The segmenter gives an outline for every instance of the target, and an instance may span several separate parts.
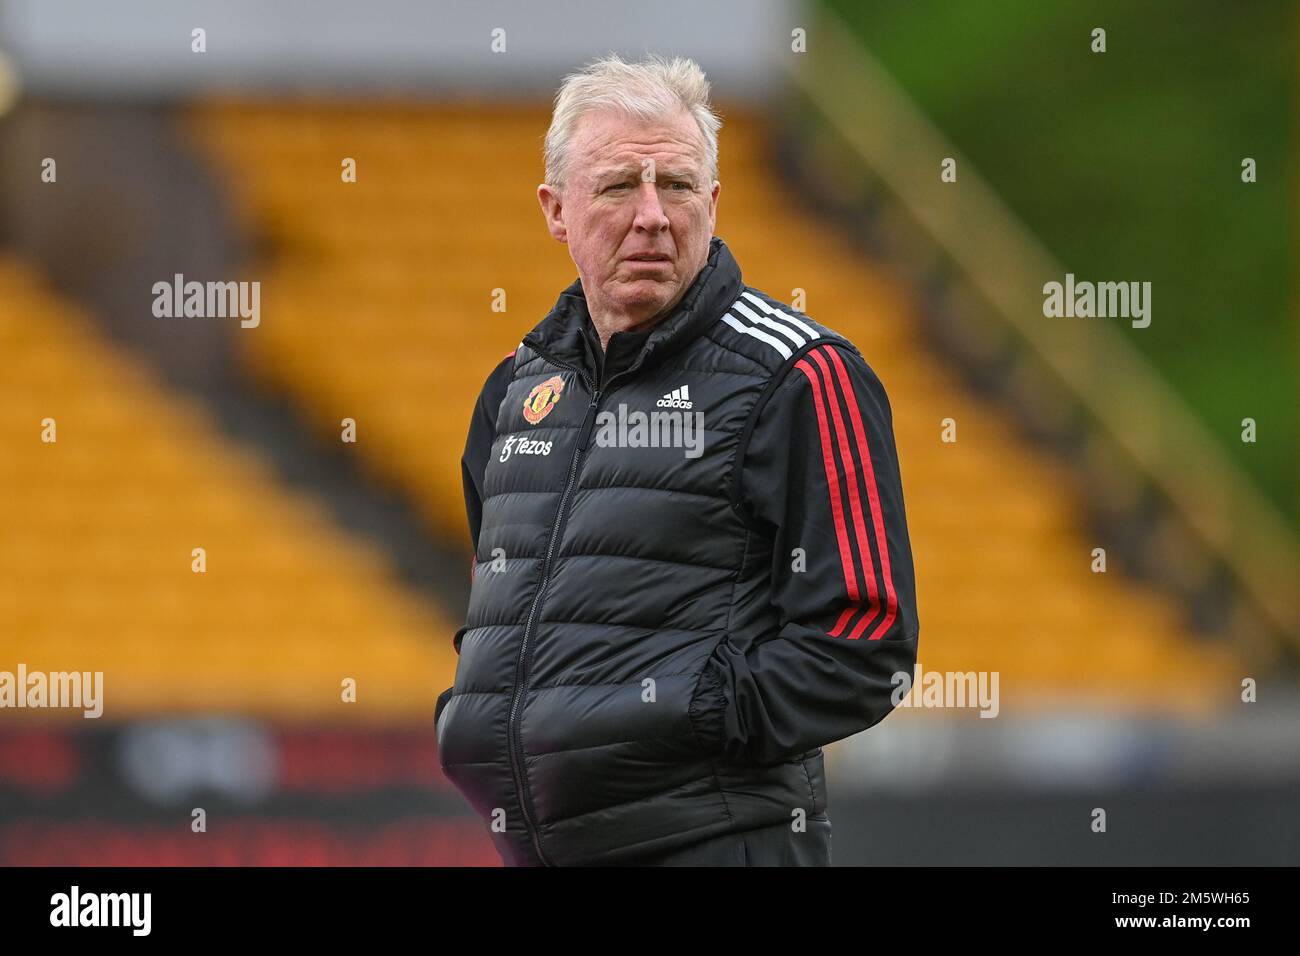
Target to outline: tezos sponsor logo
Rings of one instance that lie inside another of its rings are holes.
[[[504,463],[512,454],[548,456],[551,452],[553,442],[549,440],[526,439],[512,434],[503,443],[499,461]]]

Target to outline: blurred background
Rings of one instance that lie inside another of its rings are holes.
[[[1300,863],[1300,618],[1297,614],[1296,20],[1291,2],[849,2],[465,3],[7,0],[0,2],[0,671],[104,671],[104,712],[0,709],[0,864],[500,864],[481,823],[440,773],[433,730],[434,699],[454,678],[453,635],[467,607],[470,554],[459,463],[471,409],[488,371],[547,313],[576,270],[546,231],[535,199],[551,97],[565,74],[606,51],[692,55],[709,74],[723,122],[718,227],[751,284],[787,301],[802,288],[807,312],[856,342],[890,393],[917,571],[923,671],[998,674],[997,717],[969,708],[901,708],[875,728],[826,749],[836,864]],[[1077,280],[1152,282],[1151,321],[1043,317],[1043,283]],[[155,317],[153,285],[184,280],[260,282],[260,320]]]

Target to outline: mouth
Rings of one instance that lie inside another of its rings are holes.
[[[625,261],[631,262],[648,263],[667,263],[671,261],[669,257],[665,254],[655,253],[643,253],[630,256],[625,258]]]

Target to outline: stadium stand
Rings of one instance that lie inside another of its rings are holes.
[[[29,263],[0,255],[0,348],[7,371],[0,385],[0,575],[0,656],[34,670],[104,671],[105,717],[118,720],[151,715],[230,712],[291,722],[424,720],[454,667],[449,616],[397,583],[383,552],[341,533],[312,499],[279,486],[265,463],[224,439],[201,404],[161,386],[150,368],[105,340],[91,318],[47,287]],[[357,682],[356,704],[340,700],[345,677]],[[206,549],[206,572],[192,571],[192,548]],[[44,419],[54,420],[57,442],[41,441]],[[45,710],[40,719],[77,718],[81,712]]]
[[[404,490],[436,533],[466,541],[459,463],[470,408],[489,369],[540,319],[575,273],[565,254],[548,239],[531,189],[541,176],[540,144],[549,117],[545,108],[225,101],[193,108],[184,121],[199,150],[207,152],[264,253],[254,270],[265,279],[263,327],[239,339],[248,368],[263,386],[286,394],[306,411],[322,439],[335,440],[341,418],[357,418],[361,453],[376,478]],[[784,298],[803,288],[809,313],[855,340],[891,393],[917,567],[925,669],[1000,671],[1004,710],[1097,701],[1116,711],[1155,710],[1206,711],[1224,705],[1241,669],[1228,650],[1197,640],[1173,606],[1112,568],[1104,574],[1091,571],[1092,548],[1072,474],[1030,444],[969,391],[922,343],[908,295],[844,240],[798,208],[768,159],[763,126],[744,112],[724,108],[718,233],[734,248],[748,282]],[[941,442],[941,422],[957,421],[958,441]],[[356,160],[356,183],[343,182],[342,163]],[[494,290],[506,290],[508,309],[493,312]]]

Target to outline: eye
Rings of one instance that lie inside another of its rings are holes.
[[[676,180],[669,185],[674,189],[681,186],[683,191],[691,191],[693,188],[689,182],[680,180]]]
[[[622,181],[606,187],[604,191],[606,192],[613,190],[624,188],[631,188],[631,183],[627,181]]]

